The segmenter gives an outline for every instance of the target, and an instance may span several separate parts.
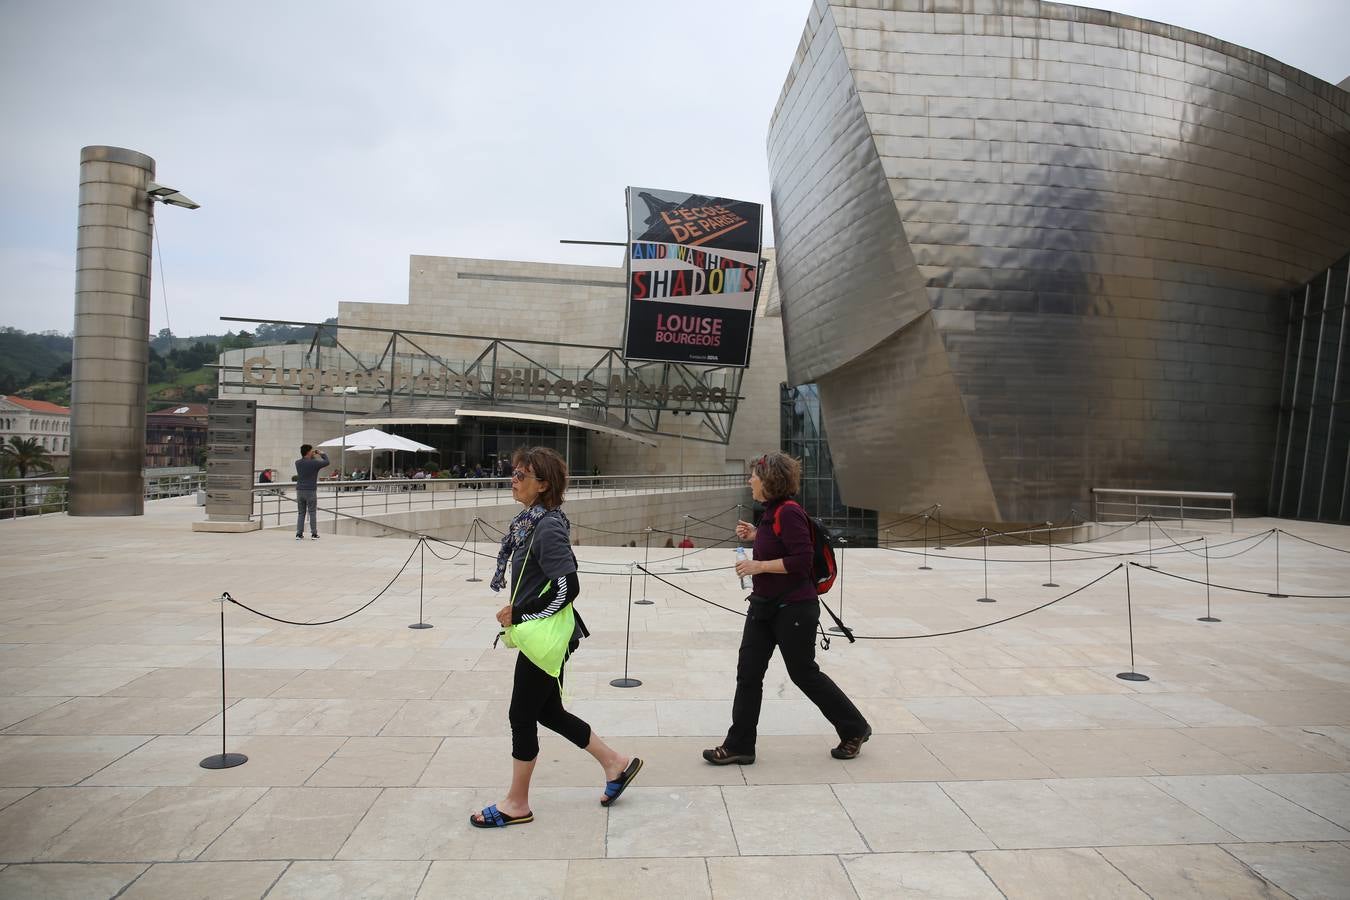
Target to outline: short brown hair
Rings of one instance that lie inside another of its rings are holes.
[[[766,499],[779,500],[796,495],[800,489],[801,465],[798,460],[784,453],[778,452],[770,452],[751,462],[751,470],[760,478]]]
[[[552,509],[561,506],[567,486],[568,478],[566,463],[555,450],[545,447],[534,447],[530,448],[518,448],[512,455],[512,466],[529,469],[536,479],[547,485],[536,501],[547,509]]]

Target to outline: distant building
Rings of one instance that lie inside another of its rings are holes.
[[[200,403],[189,403],[146,414],[146,445],[145,468],[197,466],[200,462],[200,454],[207,441],[208,406]]]
[[[11,437],[35,439],[48,452],[57,468],[68,467],[70,436],[70,409],[53,403],[9,395],[0,397],[0,442],[8,442]]]

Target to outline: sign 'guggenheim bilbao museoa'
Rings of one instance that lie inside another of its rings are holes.
[[[628,296],[623,355],[625,359],[705,365],[743,367],[748,366],[752,326],[760,279],[762,205],[749,202],[678,192],[629,187],[626,194],[629,227]]]

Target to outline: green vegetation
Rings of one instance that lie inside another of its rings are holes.
[[[53,463],[49,460],[47,451],[37,439],[11,436],[8,441],[0,445],[0,468],[7,473],[15,473],[20,478],[26,478],[30,472],[49,471],[53,470]]]
[[[17,393],[20,387],[38,382],[53,375],[63,366],[68,381],[71,356],[72,337],[52,331],[30,334],[16,328],[4,327],[0,329],[0,394]]]
[[[310,343],[314,338],[315,327],[260,324],[255,334],[245,331],[177,338],[169,329],[163,329],[151,340],[147,379],[147,408],[151,411],[186,402],[203,402],[217,395],[217,371],[212,367],[221,352],[263,344]],[[56,332],[28,333],[12,327],[1,327],[0,332],[0,394],[7,394],[69,406],[73,336]],[[333,344],[331,332],[326,332],[320,343],[327,345]],[[324,324],[336,324],[336,317],[325,320]]]

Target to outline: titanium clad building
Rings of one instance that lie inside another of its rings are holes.
[[[1350,93],[1250,50],[1182,29],[1098,10],[1026,0],[904,0],[852,3],[817,0],[771,122],[768,151],[789,384],[817,383],[843,503],[896,513],[942,502],[945,515],[985,521],[1028,522],[1065,518],[1071,505],[1084,509],[1091,487],[1237,491],[1240,510],[1264,512],[1270,485],[1286,336],[1287,292],[1327,267],[1350,247]]]

